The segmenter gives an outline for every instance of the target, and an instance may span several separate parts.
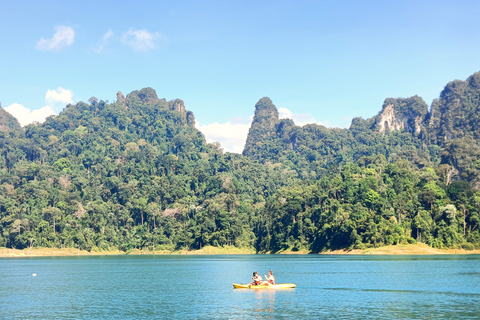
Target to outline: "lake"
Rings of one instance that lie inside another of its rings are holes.
[[[159,256],[121,256],[0,258],[0,319],[293,319],[465,319],[480,319],[480,255],[388,256],[272,255],[208,255],[204,256],[176,255]],[[272,268],[278,283],[296,283],[296,289],[266,290],[233,289],[232,283],[249,283],[253,270],[265,275]]]

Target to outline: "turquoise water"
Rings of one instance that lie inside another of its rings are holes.
[[[235,256],[219,255],[215,256],[130,256],[31,258],[0,258],[0,319],[288,319],[295,318],[302,319],[480,319],[480,255],[408,256],[243,255]],[[298,288],[279,290],[251,290],[233,289],[232,282],[248,283],[254,270],[264,276],[271,268],[279,283],[296,283]]]

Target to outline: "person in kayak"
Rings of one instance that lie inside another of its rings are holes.
[[[273,276],[273,272],[271,269],[268,273],[268,277],[266,274],[265,276],[266,282],[270,285],[275,285],[275,277]]]
[[[250,283],[249,282],[249,286],[254,285],[262,285],[264,282],[261,276],[260,277],[257,271],[253,272],[253,276]]]

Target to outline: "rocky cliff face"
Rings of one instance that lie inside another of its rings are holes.
[[[442,145],[448,141],[462,138],[466,136],[472,136],[475,140],[480,141],[480,71],[470,76],[466,81],[456,80],[448,83],[442,91],[439,98],[433,101],[429,112],[427,104],[418,96],[405,99],[386,99],[381,111],[374,119],[374,131],[381,132],[396,130],[405,131],[423,139],[428,143]]]
[[[116,95],[117,99],[117,103],[124,104],[126,103],[126,99],[122,92],[120,91],[118,91]]]
[[[185,109],[184,101],[180,99],[176,99],[171,101],[170,100],[169,105],[170,109],[176,111],[184,113],[186,112],[186,107]]]
[[[255,153],[255,149],[262,146],[264,140],[268,138],[275,133],[275,127],[279,120],[279,115],[277,109],[269,98],[265,97],[260,99],[255,106],[255,112],[251,127],[250,127],[246,142],[245,149],[244,147],[243,155],[251,156]]]
[[[405,99],[401,98],[393,99],[386,99],[380,112],[375,118],[374,124],[376,132],[384,132],[388,130],[392,131],[397,130],[405,131],[411,133],[416,136],[420,135],[425,125],[428,114],[428,105],[418,96]]]
[[[431,114],[431,119],[429,129],[431,132],[431,139],[433,143],[440,144],[453,139],[461,138],[465,136],[471,136],[478,141],[480,140],[480,71],[470,76],[466,81],[456,80],[451,82],[446,85],[439,98],[432,103]]]

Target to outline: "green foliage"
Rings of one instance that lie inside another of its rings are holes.
[[[202,134],[193,127],[194,116],[185,109],[181,100],[169,102],[159,99],[151,88],[130,93],[126,99],[110,104],[91,98],[90,104],[80,103],[68,106],[59,116],[49,118],[44,124],[27,126],[24,139],[19,135],[5,138],[1,154],[0,186],[4,191],[0,196],[0,242],[7,247],[25,248],[31,244],[49,247],[78,247],[89,250],[115,248],[126,250],[137,248],[198,248],[208,245],[229,245],[253,247],[255,238],[252,227],[257,206],[275,193],[278,188],[298,181],[295,173],[279,166],[266,166],[235,154],[224,153],[215,145],[207,144]]]
[[[420,201],[421,189],[429,188],[438,189],[433,179],[426,184],[422,177],[436,178],[431,175],[432,170],[427,170],[418,174],[412,171],[410,167],[404,167],[402,162],[396,163],[380,163],[374,166],[362,167],[350,164],[345,166],[339,171],[330,173],[313,184],[300,183],[280,189],[275,196],[269,199],[264,209],[260,211],[262,226],[258,227],[256,246],[258,251],[273,251],[305,249],[315,252],[340,248],[361,248],[392,244],[422,242],[438,247],[450,247],[467,242],[473,235],[477,236],[479,226],[477,218],[478,208],[473,206],[473,194],[465,198],[456,206],[468,206],[472,212],[467,215],[469,233],[462,234],[462,225],[459,213],[455,204],[438,205],[438,200],[453,201],[455,199],[443,199],[446,195],[445,191],[434,193],[431,201]],[[454,185],[468,186],[464,180]],[[462,188],[463,192],[469,188]]]
[[[153,89],[146,88],[132,93],[111,104],[93,97],[86,103],[69,104],[57,117],[50,117],[42,124],[29,125],[23,131],[6,115],[0,125],[0,246],[25,248],[31,245],[50,247],[72,247],[90,250],[115,248],[127,251],[135,249],[198,249],[208,245],[221,246],[253,247],[259,252],[297,251],[306,250],[317,252],[338,248],[364,248],[390,244],[423,242],[435,247],[480,248],[480,197],[477,191],[480,150],[475,135],[458,135],[459,126],[444,128],[457,131],[454,139],[439,142],[432,138],[432,129],[424,124],[417,131],[418,121],[410,121],[410,116],[434,123],[446,123],[445,118],[429,115],[422,98],[385,99],[384,109],[389,106],[406,119],[404,124],[409,130],[379,130],[381,115],[367,120],[356,118],[349,129],[331,129],[315,124],[297,127],[292,120],[278,118],[278,112],[269,98],[263,98],[257,103],[254,118],[243,155],[224,153],[217,144],[207,144],[202,134],[194,128],[194,115],[185,109],[183,101],[159,99]],[[477,107],[474,97],[478,86],[476,75],[469,83],[453,83],[446,88],[435,108],[445,107],[453,94],[469,108]]]

